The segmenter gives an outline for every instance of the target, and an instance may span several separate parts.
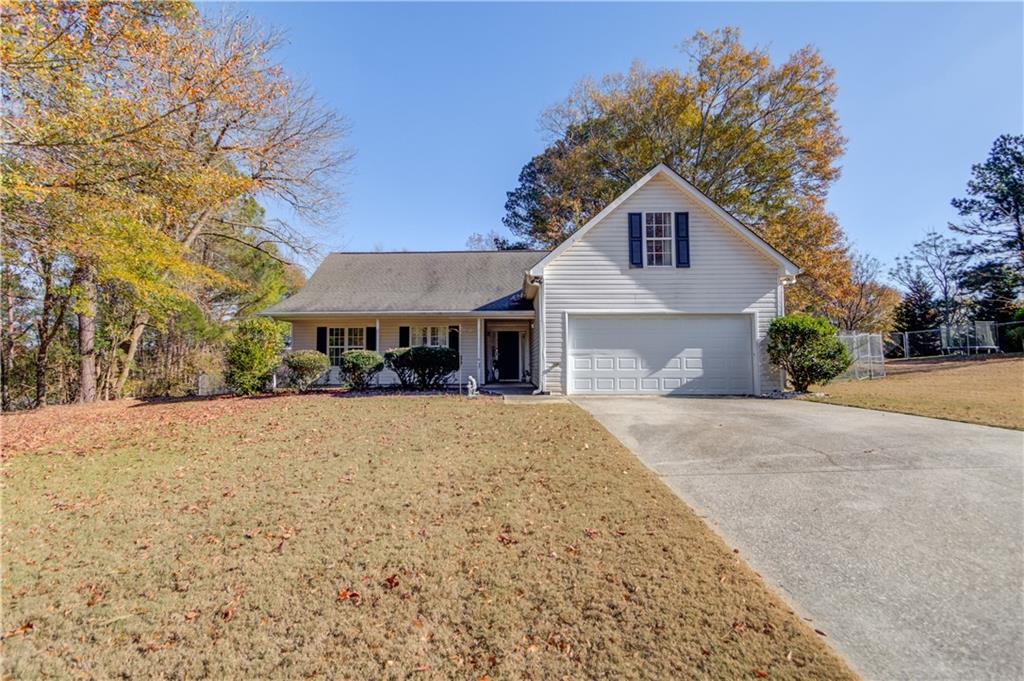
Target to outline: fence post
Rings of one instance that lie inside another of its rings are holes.
[[[909,351],[909,332],[903,332],[903,343],[904,359],[909,359],[910,356]]]

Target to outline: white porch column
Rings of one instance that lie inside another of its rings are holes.
[[[482,370],[484,361],[483,358],[484,347],[483,328],[483,318],[477,318],[477,376],[478,385],[482,386],[484,383],[484,376]]]

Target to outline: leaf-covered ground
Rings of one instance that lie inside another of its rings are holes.
[[[846,679],[854,676],[811,629],[785,606],[697,517],[588,415],[570,404],[507,405],[497,400],[447,397],[345,397],[324,394],[152,404],[127,402],[3,417],[5,452],[3,502],[3,671],[5,677],[176,678],[332,677],[337,678],[759,678]]]
[[[939,358],[887,361],[885,379],[836,382],[822,388],[824,395],[807,398],[812,400],[1015,429],[1024,430],[1024,356],[987,355],[970,358]]]

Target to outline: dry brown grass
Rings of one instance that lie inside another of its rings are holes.
[[[355,399],[312,395],[58,409],[1,419],[10,456],[4,464],[3,531],[3,672],[5,677],[182,678],[334,677],[339,678],[741,678],[853,679],[847,667],[706,525],[589,416],[570,404],[512,406],[486,399],[384,397]]]
[[[984,356],[970,359],[937,359],[894,361],[886,364],[886,379],[836,382],[821,389],[827,394],[823,397],[810,397],[811,400],[926,416],[1024,430],[1024,356]]]

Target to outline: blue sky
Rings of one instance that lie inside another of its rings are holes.
[[[856,246],[889,263],[933,227],[942,229],[954,215],[948,201],[962,194],[972,163],[982,161],[996,135],[1024,131],[1024,4],[706,3],[648,4],[447,4],[251,3],[235,7],[266,25],[284,29],[289,37],[279,56],[291,75],[307,80],[325,101],[345,116],[352,127],[348,144],[357,152],[351,174],[342,185],[346,206],[329,226],[309,230],[329,250],[411,249],[463,249],[468,234],[500,227],[506,192],[514,187],[521,166],[544,147],[546,138],[536,119],[543,110],[564,98],[579,78],[624,71],[634,59],[651,66],[686,68],[686,59],[675,47],[696,31],[732,25],[742,28],[744,43],[766,45],[778,61],[804,44],[813,43],[837,70],[839,118],[848,142],[841,178],[830,192],[829,205]]]

